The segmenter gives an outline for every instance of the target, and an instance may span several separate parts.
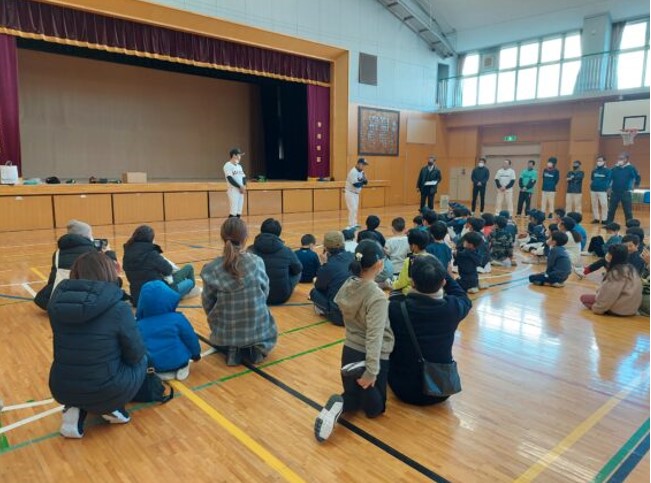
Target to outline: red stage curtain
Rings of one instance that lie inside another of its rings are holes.
[[[192,34],[159,27],[28,0],[0,0],[0,33],[39,39],[52,42],[182,63],[198,66],[269,77],[290,81],[324,85],[330,83],[330,66],[329,62]]]
[[[328,177],[330,174],[330,88],[316,85],[307,85],[308,125],[308,177],[313,178]]]
[[[0,164],[4,165],[6,161],[10,161],[17,166],[20,174],[21,168],[18,91],[16,41],[14,37],[0,34]]]

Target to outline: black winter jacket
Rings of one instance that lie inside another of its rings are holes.
[[[327,262],[318,270],[315,282],[315,289],[324,294],[327,298],[329,302],[334,303],[334,299],[337,293],[346,280],[352,275],[349,268],[354,259],[354,255],[346,251],[342,250],[329,256]]]
[[[418,293],[392,295],[389,301],[389,317],[395,338],[395,346],[390,358],[388,382],[397,397],[403,401],[412,404],[424,405],[439,402],[440,398],[425,396],[422,391],[422,371],[415,348],[405,323],[400,304],[405,301],[408,314],[422,353],[427,361],[439,363],[449,363],[453,361],[452,352],[455,332],[460,322],[467,316],[472,304],[462,287],[447,274],[444,299],[435,299],[430,296]]]
[[[130,307],[122,300],[123,292],[116,284],[89,280],[66,280],[61,282],[52,296],[48,309],[53,335],[53,348],[54,360],[51,367],[49,383],[52,394],[59,403],[84,409],[91,413],[102,414],[110,412],[123,406],[133,398],[144,381],[147,363],[146,351]]]
[[[59,268],[66,269],[70,269],[78,257],[87,252],[96,250],[91,240],[83,236],[67,234],[58,239],[57,245],[59,253]],[[47,283],[36,295],[34,301],[41,309],[46,310],[50,299],[54,282],[56,278],[57,268],[55,264],[56,254],[56,250],[52,257],[52,264]]]
[[[269,286],[270,288],[267,300],[268,305],[275,305],[284,303],[290,298],[295,286],[299,279],[303,268],[295,253],[289,248],[284,243],[278,236],[268,233],[261,233],[256,237],[253,245],[249,251],[257,255],[264,260],[265,269],[269,279]]]
[[[161,248],[156,244],[149,242],[135,242],[130,245],[124,245],[123,269],[130,284],[130,291],[134,306],[137,306],[139,296],[142,285],[153,280],[162,280],[166,277],[172,274],[173,268],[171,264],[163,257]]]

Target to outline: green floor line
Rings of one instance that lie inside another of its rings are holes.
[[[335,346],[343,343],[345,339],[341,339],[289,356],[263,364],[261,364],[257,367],[264,368],[276,365],[286,361],[319,351],[320,350]],[[18,443],[14,445],[7,445],[5,448],[0,442],[0,455],[20,449],[30,445],[39,443],[59,436],[59,432],[57,431],[32,439]],[[212,381],[190,388],[194,391],[200,391],[209,387],[252,373],[249,369],[223,377],[214,381]],[[134,413],[146,408],[157,405],[159,403],[144,403],[133,406],[129,409],[130,413]],[[99,418],[94,422],[89,422],[88,428],[98,424],[103,424]]]
[[[646,435],[649,431],[650,425],[650,419],[647,419],[637,430],[624,444],[619,450],[604,466],[597,474],[592,481],[594,483],[603,483],[617,468],[626,458],[628,455]]]

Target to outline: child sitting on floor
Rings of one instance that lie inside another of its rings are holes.
[[[345,241],[344,250],[347,252],[354,253],[357,243],[355,240],[355,233],[354,229],[343,229],[342,232]]]
[[[397,275],[401,269],[405,259],[410,253],[408,238],[405,232],[405,220],[401,216],[392,220],[392,228],[393,236],[387,240],[384,250],[391,262],[394,270],[394,275]]]
[[[588,251],[589,253],[599,257],[605,257],[609,247],[621,243],[622,237],[619,232],[621,228],[618,223],[613,222],[604,226],[608,239],[604,241],[603,237],[599,235],[591,238],[588,247]]]
[[[581,302],[595,314],[610,314],[622,316],[631,316],[637,313],[642,301],[642,282],[635,268],[628,263],[628,249],[624,244],[610,246],[605,258],[608,265],[608,269],[596,294],[585,294],[580,297]]]
[[[491,262],[497,265],[508,267],[512,267],[512,261],[514,256],[513,249],[514,240],[510,231],[507,230],[507,219],[501,216],[495,217],[496,229],[489,237],[489,244],[491,256]]]
[[[507,220],[507,224],[506,229],[512,234],[512,238],[515,240],[517,238],[518,232],[518,227],[514,221],[513,220],[508,210],[503,210],[501,211],[500,211],[499,215]]]
[[[148,282],[142,286],[137,307],[136,318],[138,322],[138,327],[154,367],[160,378],[164,380],[178,379],[183,380],[189,376],[189,360],[198,361],[201,357],[201,351],[199,341],[192,326],[184,314],[176,311],[181,297],[179,293],[169,287],[165,282],[159,280]]]
[[[413,218],[412,223],[413,221],[413,229],[417,229],[423,231],[427,229],[423,226],[423,217],[422,215],[418,215]]]
[[[545,214],[538,210],[532,209],[529,213],[529,221],[527,233],[519,239],[520,246],[523,251],[537,255],[543,255],[546,238],[546,232],[544,224],[545,218]]]
[[[398,277],[393,284],[393,290],[401,291],[406,294],[408,293],[411,286],[411,280],[409,275],[411,263],[413,257],[427,255],[426,248],[429,242],[429,234],[417,229],[411,229],[408,234],[408,242],[410,247],[411,253],[405,260]]]
[[[565,216],[572,218],[575,222],[575,230],[579,233],[581,237],[580,244],[580,249],[582,253],[584,251],[587,244],[587,233],[584,227],[581,225],[582,217],[581,213],[575,212],[570,212]]]
[[[426,251],[437,258],[449,273],[451,273],[451,269],[452,251],[445,241],[446,236],[449,234],[446,225],[441,221],[436,221],[429,229],[431,237],[433,238],[426,247]]]
[[[377,230],[381,223],[380,218],[374,215],[369,215],[366,220],[366,230],[363,230],[358,233],[357,240],[358,244],[363,238],[363,234],[371,234],[372,238],[379,242],[383,249],[386,243],[385,237]]]
[[[547,267],[545,272],[531,275],[529,278],[530,283],[538,286],[547,285],[559,288],[563,287],[572,270],[572,264],[569,255],[564,247],[567,243],[568,239],[568,234],[560,231],[554,231],[547,242],[550,249],[547,259]]]
[[[458,268],[459,277],[458,282],[467,293],[477,293],[479,290],[479,281],[477,269],[482,264],[481,256],[478,251],[478,247],[484,243],[481,234],[476,232],[468,232],[462,238],[462,247],[458,249],[455,255],[454,263]]]
[[[384,257],[383,262],[383,270],[378,273],[375,280],[379,287],[384,290],[384,289],[391,290],[393,285],[393,277],[394,269],[392,264],[388,257]],[[359,233],[359,241],[368,240],[374,241],[379,244],[379,243],[370,231],[364,231]]]
[[[314,250],[316,243],[314,235],[310,234],[302,235],[301,242],[301,248],[295,251],[296,256],[301,263],[303,268],[299,282],[302,283],[312,283],[321,264],[319,257]]]
[[[488,239],[495,228],[495,216],[490,213],[484,213],[480,216],[484,221],[484,226],[482,229],[482,233],[486,240]]]

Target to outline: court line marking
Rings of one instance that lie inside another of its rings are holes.
[[[544,455],[517,478],[513,481],[517,483],[531,482],[552,464],[575,443],[580,439],[633,391],[644,380],[650,379],[647,371],[640,375],[629,385],[616,394],[607,401],[586,419],[577,426],[553,448]]]
[[[30,297],[31,298],[21,296],[6,294],[0,294],[1,299],[2,298],[5,298],[13,300],[27,301],[31,301],[34,299]]]
[[[173,379],[169,384],[181,393],[196,406],[200,409],[236,439],[251,452],[273,469],[288,482],[303,482],[304,480],[271,453],[218,411],[181,382]]]
[[[26,283],[24,283],[21,285],[23,289],[29,293],[33,298],[36,297],[36,292]]]
[[[56,407],[26,418],[22,419],[4,427],[0,428],[0,434],[3,434],[32,422],[60,412],[63,410],[64,406],[60,406]]]
[[[594,483],[602,483],[613,473],[643,438],[645,435],[649,433],[650,425],[650,419],[647,419],[634,433],[603,467],[597,474],[592,481]]]
[[[608,482],[623,483],[649,451],[650,441],[650,437],[648,433],[640,442],[636,448],[630,453],[626,459],[613,475],[609,478]]]
[[[367,441],[416,471],[434,481],[441,483],[446,483],[449,481],[438,474],[387,444],[347,420],[340,418],[339,423],[347,429],[356,434]],[[266,365],[262,364],[257,367],[245,361],[243,364],[250,371],[262,377],[289,394],[295,397],[307,405],[318,411],[323,407],[313,400],[262,370],[262,368],[270,366],[271,364]],[[200,340],[212,346],[209,340],[201,334],[196,333]],[[343,342],[346,339],[342,339],[339,343]]]
[[[35,267],[31,267],[30,270],[34,273],[43,281],[47,281],[48,279],[42,272]]]
[[[20,404],[11,405],[5,406],[0,406],[0,413],[16,410],[24,409],[29,408],[50,404],[56,401],[51,398],[46,400],[28,402]]]

